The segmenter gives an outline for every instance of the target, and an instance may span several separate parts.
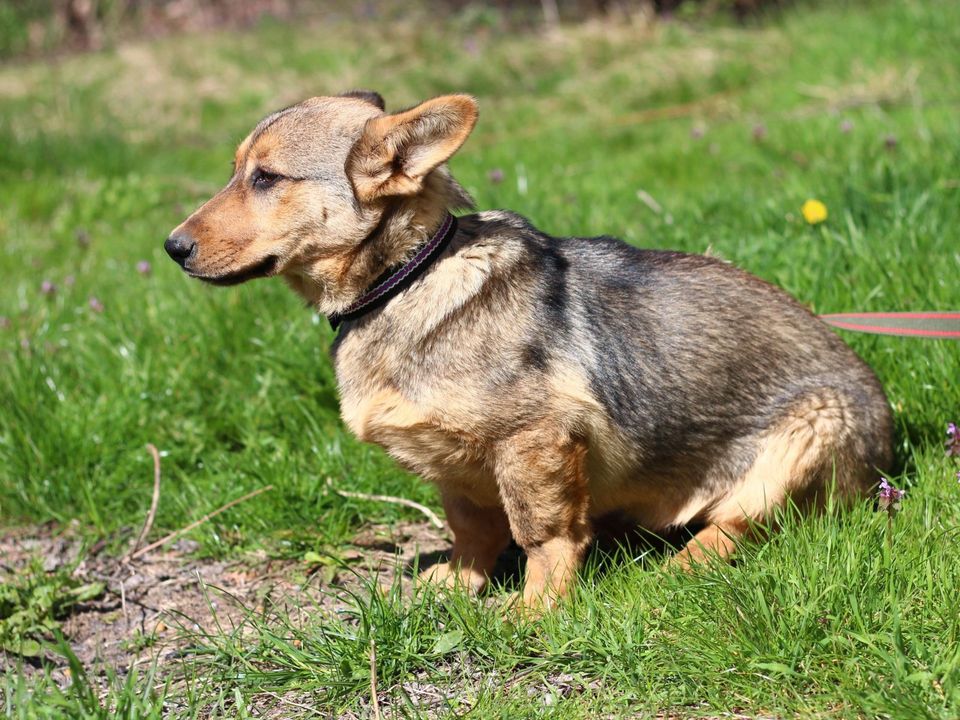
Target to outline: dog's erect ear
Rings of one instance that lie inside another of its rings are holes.
[[[352,90],[340,94],[340,97],[348,97],[363,100],[375,106],[381,110],[385,110],[385,102],[382,96],[378,92],[367,90]]]
[[[367,121],[361,136],[352,149],[346,163],[346,171],[360,202],[368,202],[381,197],[412,195],[419,191],[427,174],[450,158],[466,139],[476,122],[478,113],[476,100],[468,95],[448,95],[429,100],[407,111],[372,118]]]

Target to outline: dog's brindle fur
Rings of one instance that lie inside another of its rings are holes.
[[[883,391],[871,370],[819,320],[780,290],[715,258],[633,248],[613,238],[552,238],[511,212],[483,212],[462,217],[451,245],[418,280],[384,306],[342,326],[333,348],[344,420],[361,439],[382,445],[401,465],[438,484],[454,541],[450,563],[430,569],[433,580],[480,589],[512,536],[529,557],[522,601],[531,609],[551,603],[568,589],[599,520],[624,513],[652,531],[696,522],[705,526],[675,558],[684,567],[710,553],[729,556],[738,540],[789,500],[806,509],[821,504],[828,489],[847,500],[866,494],[891,461],[891,416]],[[189,274],[221,285],[277,273],[323,314],[342,312],[386,269],[409,258],[440,224],[446,212],[472,204],[444,164],[466,139],[476,120],[476,101],[465,95],[438,97],[403,113],[385,114],[381,98],[369,92],[311,99],[267,117],[239,147],[230,184],[181,224],[166,244]]]

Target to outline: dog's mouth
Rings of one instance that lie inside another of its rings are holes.
[[[208,283],[219,286],[230,286],[240,284],[249,280],[270,276],[275,272],[279,259],[276,255],[271,255],[253,266],[223,275],[215,276],[207,276],[194,273],[189,273],[194,277]]]

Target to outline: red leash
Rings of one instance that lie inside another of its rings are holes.
[[[878,312],[874,313],[845,313],[821,315],[820,319],[832,326],[847,330],[876,334],[933,338],[960,339],[960,312]]]

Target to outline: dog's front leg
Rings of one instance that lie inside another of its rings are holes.
[[[477,592],[484,588],[499,556],[510,543],[510,527],[502,507],[481,507],[462,494],[452,489],[442,488],[442,499],[447,521],[454,538],[454,542],[449,562],[435,565],[423,571],[420,576],[429,582],[452,587],[459,585]]]
[[[589,518],[589,487],[585,469],[586,443],[567,432],[555,422],[544,422],[513,435],[500,443],[496,464],[497,481],[513,537],[527,554],[527,571],[521,599],[524,611],[535,612],[552,606],[569,590],[591,537]]]

